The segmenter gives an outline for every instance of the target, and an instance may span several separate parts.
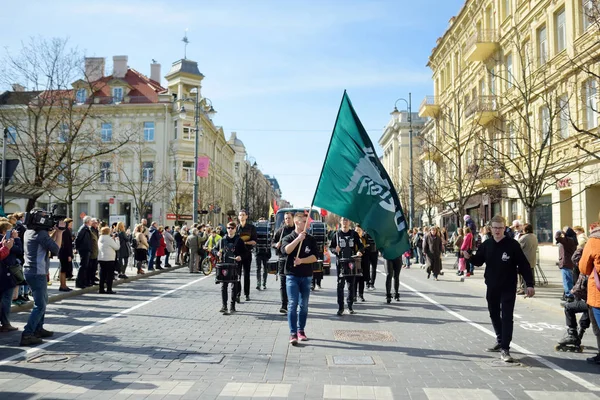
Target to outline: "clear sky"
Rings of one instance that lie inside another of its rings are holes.
[[[412,94],[412,109],[417,112],[422,98],[432,92],[431,70],[425,66],[437,38],[445,32],[450,18],[459,12],[465,0],[213,0],[181,1],[171,0],[33,1],[23,2],[2,0],[0,48],[16,52],[30,36],[68,37],[71,45],[78,48],[88,56],[106,57],[109,69],[114,55],[128,55],[130,66],[149,76],[151,59],[155,59],[162,64],[162,76],[168,72],[171,63],[183,57],[182,37],[188,28],[187,58],[197,61],[204,76],[202,95],[211,99],[218,113],[212,120],[225,129],[227,139],[232,131],[236,131],[263,173],[273,175],[278,179],[285,198],[296,206],[309,206],[312,199],[343,92],[346,88],[354,106],[380,155],[381,150],[377,143],[388,121],[396,99]],[[398,102],[399,109],[405,108],[404,102]]]

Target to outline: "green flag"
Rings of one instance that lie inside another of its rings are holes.
[[[372,143],[357,115],[345,91],[343,97],[313,202],[317,206],[326,209],[360,224],[374,239],[384,258],[391,260],[400,256],[410,248],[407,232],[407,225],[398,196],[389,177],[378,158]]]

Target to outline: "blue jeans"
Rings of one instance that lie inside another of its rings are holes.
[[[288,323],[291,334],[297,334],[298,330],[304,331],[308,314],[308,306],[312,277],[313,276],[303,277],[299,277],[292,275],[286,275],[286,288],[288,299]],[[299,304],[300,308],[300,311],[297,310]]]
[[[150,247],[148,251],[149,255],[148,268],[148,270],[153,270],[154,268],[154,263],[156,255],[157,249],[153,247]]]
[[[570,269],[566,268],[562,268],[561,271],[562,278],[563,282],[564,293],[566,297],[573,297],[573,296],[570,292],[573,287],[574,283],[573,282],[573,271]]]
[[[2,326],[10,326],[9,314],[10,315],[13,293],[15,288],[7,288],[4,292],[0,293],[0,301],[1,305],[0,310],[0,322]]]
[[[32,291],[34,305],[26,325],[23,331],[23,336],[29,336],[34,334],[43,328],[46,306],[48,302],[47,281],[46,275],[35,274],[37,275],[26,275],[25,277]]]

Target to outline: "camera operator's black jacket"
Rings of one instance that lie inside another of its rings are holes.
[[[79,253],[90,253],[92,249],[92,238],[90,230],[88,226],[83,225],[79,228],[75,242],[76,248]]]

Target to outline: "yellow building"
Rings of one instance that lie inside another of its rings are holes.
[[[590,13],[596,5],[589,0],[467,0],[457,16],[451,18],[447,30],[433,49],[428,64],[433,73],[433,95],[424,98],[418,114],[432,119],[424,128],[425,154],[436,155],[421,159],[435,160],[438,170],[437,181],[445,188],[437,205],[438,222],[449,227],[458,223],[462,212],[470,214],[479,226],[496,214],[502,214],[510,221],[517,219],[533,223],[540,243],[551,243],[553,232],[567,225],[587,225],[597,220],[600,207],[600,164],[596,155],[600,147],[598,137],[597,81],[594,77],[600,70],[590,62],[600,54],[598,27]]]

